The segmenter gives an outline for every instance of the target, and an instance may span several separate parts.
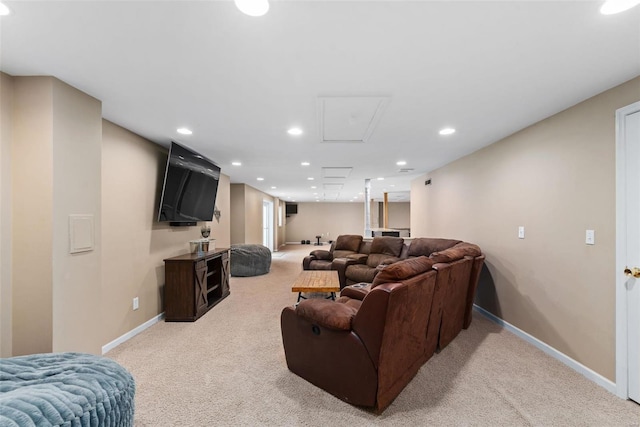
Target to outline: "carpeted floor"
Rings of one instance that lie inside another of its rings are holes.
[[[293,245],[283,248],[280,256],[273,259],[270,273],[263,276],[231,279],[231,295],[195,323],[159,323],[106,354],[130,370],[137,382],[135,426],[363,426],[367,425],[504,426],[640,426],[640,405],[620,399],[477,313],[470,328],[462,332],[449,346],[429,360],[389,408],[380,417],[343,402],[288,371],[282,346],[279,321],[282,308],[295,302],[297,296],[289,289],[293,280],[301,270],[301,260],[310,250],[308,246]]]

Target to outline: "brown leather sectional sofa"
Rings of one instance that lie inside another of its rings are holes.
[[[470,325],[473,300],[484,258],[478,245],[455,240],[422,238],[403,246],[399,259],[392,263],[382,264],[384,256],[379,256],[380,263],[371,283],[360,283],[344,287],[337,301],[314,299],[303,301],[296,307],[286,307],[281,314],[281,327],[287,364],[291,371],[349,403],[373,408],[378,413],[382,412],[413,378],[419,369],[438,349],[442,349],[464,329]],[[355,265],[368,265],[366,261],[354,256],[355,263],[345,261],[348,267]],[[387,255],[386,262],[394,258],[388,253],[389,246],[385,242],[383,251],[374,253]],[[377,251],[373,241],[368,243]]]

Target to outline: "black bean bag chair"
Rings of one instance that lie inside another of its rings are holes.
[[[230,261],[231,267],[231,276],[241,277],[245,277],[261,275],[268,273],[270,269],[271,259],[271,252],[266,246],[255,244],[235,244],[231,246],[231,257]]]

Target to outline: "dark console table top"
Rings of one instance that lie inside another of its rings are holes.
[[[209,258],[223,253],[229,251],[229,248],[216,248],[215,250],[206,252],[198,253],[189,253],[166,259],[163,261],[179,261],[190,260],[195,261],[197,260]]]

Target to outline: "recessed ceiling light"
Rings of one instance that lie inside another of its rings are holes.
[[[314,186],[309,187],[312,189],[316,189],[318,187]]]
[[[403,166],[407,164],[407,162],[405,161],[400,161],[396,162],[396,165],[401,166]]]
[[[384,177],[378,177],[377,180],[382,181],[380,180],[384,180]]]
[[[316,199],[316,202],[320,202],[320,200],[318,199]]]
[[[277,187],[275,186],[271,186],[271,189],[277,189]]]
[[[300,135],[303,133],[301,129],[296,127],[295,127],[287,130],[287,133],[291,135],[296,135],[294,136]]]
[[[187,128],[182,127],[184,128],[179,128],[178,127],[177,132],[184,135],[191,135],[193,132]]]
[[[390,184],[390,187],[395,187],[395,184]]]
[[[237,161],[235,161],[231,163],[233,166],[241,166],[242,163]]]
[[[264,178],[262,177],[258,177],[257,180],[260,181],[264,181]]]
[[[314,180],[314,177],[308,177],[307,179],[311,181]]]
[[[308,162],[301,162],[301,165],[304,166],[308,166],[311,164]]]
[[[440,135],[449,135],[454,133],[457,131],[453,128],[443,128],[445,129],[441,129],[439,132]]]
[[[10,14],[11,12],[9,8],[3,3],[0,3],[0,16],[5,16]]]
[[[269,9],[269,5],[268,0],[234,0],[236,6],[239,10],[247,15],[256,17],[265,15]]]
[[[639,4],[640,4],[640,0],[608,0],[600,7],[600,13],[607,15],[616,14],[627,10]]]

